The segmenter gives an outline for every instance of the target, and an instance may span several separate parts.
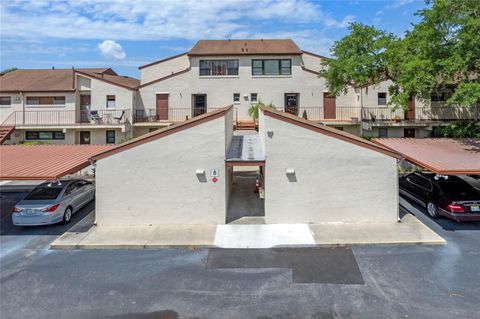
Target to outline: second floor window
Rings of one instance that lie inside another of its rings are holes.
[[[36,96],[38,97],[32,96],[30,96],[26,98],[26,104],[29,105],[38,105],[42,106],[51,105],[65,105],[65,96]]]
[[[258,94],[256,93],[251,93],[250,97],[250,101],[253,103],[256,103],[258,100]]]
[[[264,60],[256,59],[252,59],[252,75],[291,75],[291,59],[262,59]]]
[[[378,105],[387,105],[387,93],[383,92],[379,92],[378,95]]]
[[[0,99],[0,106],[10,106],[11,104],[11,97],[9,96],[1,96]]]
[[[114,108],[115,108],[116,100],[115,95],[107,95],[106,107],[107,109]]]
[[[237,60],[200,60],[200,76],[227,76],[238,75],[239,64]]]

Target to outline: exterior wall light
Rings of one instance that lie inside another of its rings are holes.
[[[286,170],[286,174],[289,175],[295,175],[295,169],[293,168],[287,168]]]

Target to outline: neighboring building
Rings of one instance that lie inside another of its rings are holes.
[[[237,178],[249,178],[254,180],[258,177],[263,182],[264,208],[260,215],[267,224],[302,224],[328,222],[396,222],[398,217],[398,191],[397,160],[400,156],[394,152],[351,134],[309,122],[283,112],[263,110],[260,115],[258,135],[233,135],[233,108],[229,106],[194,118],[178,124],[149,133],[96,155],[92,158],[96,168],[96,217],[98,225],[212,224],[224,224],[233,220],[228,217],[232,204],[245,206],[245,216],[236,215],[235,220],[251,215],[247,204],[260,196],[247,184],[232,183]],[[234,169],[240,166],[256,167],[258,175],[246,176]],[[238,207],[232,207],[238,212]]]
[[[131,137],[131,129],[133,106],[137,97],[138,80],[129,77],[121,76],[109,68],[91,68],[89,69],[53,69],[17,70],[6,74],[0,77],[0,122],[9,139],[4,140],[4,144],[12,144],[24,141],[42,141],[61,144],[108,144],[121,143]]]
[[[373,137],[426,137],[430,135],[434,126],[443,125],[453,120],[464,119],[479,119],[480,106],[468,108],[443,105],[448,97],[448,92],[432,95],[432,105],[423,105],[420,101],[412,99],[409,104],[409,111],[393,110],[389,104],[388,81],[362,90],[350,89],[346,94],[334,97],[329,94],[325,79],[318,76],[322,61],[325,57],[302,50],[290,39],[276,40],[201,40],[188,52],[148,64],[140,67],[140,80],[121,76],[108,68],[84,69],[18,70],[0,76],[0,144],[10,137],[5,143],[16,143],[26,140],[44,140],[54,143],[119,143],[169,125],[187,120],[233,103],[234,123],[237,129],[251,129],[255,126],[248,113],[249,106],[260,101],[266,104],[272,103],[278,110],[360,136]]]
[[[141,77],[138,102],[135,106],[136,122],[134,129],[137,135],[163,125],[184,120],[228,104],[233,103],[235,108],[235,121],[241,126],[250,120],[248,109],[251,104],[261,101],[267,104],[271,102],[280,110],[343,130],[358,135],[377,137],[425,137],[431,134],[433,126],[442,125],[452,120],[478,118],[480,108],[447,107],[434,97],[432,106],[426,106],[417,100],[411,100],[408,113],[401,110],[393,111],[388,104],[390,97],[388,91],[389,81],[361,90],[350,89],[347,94],[336,97],[330,96],[325,79],[317,77],[323,56],[301,50],[293,40],[201,40],[188,52],[140,67]]]

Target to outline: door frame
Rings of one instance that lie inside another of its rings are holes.
[[[156,93],[155,98],[156,96],[156,110],[155,108],[156,114],[156,119],[159,120],[169,120],[169,93]],[[159,100],[158,97],[160,96],[166,96],[166,104],[167,106],[165,111],[165,109],[161,110],[159,107],[159,103],[158,105]],[[164,112],[159,112],[159,110],[164,111]]]
[[[299,110],[299,105],[300,93],[284,93],[284,111],[291,114],[296,115],[298,116]],[[289,96],[295,96],[296,98],[296,103],[295,107],[289,106],[287,106],[287,97]]]
[[[91,143],[91,132],[89,131],[79,131],[79,144],[84,145],[90,145]],[[88,133],[88,143],[82,143],[82,135],[86,133]]]
[[[326,119],[336,119],[336,97],[331,95],[331,93],[329,92],[323,92],[323,118]],[[326,102],[325,104],[326,98],[329,99],[333,98],[334,101],[333,116],[334,117],[330,116],[330,112],[328,112],[328,117],[325,115],[327,114],[326,109]]]
[[[408,109],[405,113],[405,120],[414,120],[415,118],[415,100],[413,96],[409,96],[408,101]]]
[[[208,104],[207,103],[207,94],[199,93],[201,94],[192,94],[192,117],[194,117],[207,113]],[[196,98],[200,96],[202,96],[204,97],[204,101],[205,107],[204,105],[203,110],[197,108]],[[197,110],[200,110],[198,113]]]
[[[79,108],[80,112],[79,117],[80,123],[89,123],[89,114],[91,105],[91,94],[89,93],[80,93],[79,98]],[[87,97],[88,95],[90,102],[89,104],[84,104],[82,102],[82,97]],[[86,106],[88,105],[88,109]]]

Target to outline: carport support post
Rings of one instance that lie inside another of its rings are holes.
[[[401,161],[405,160],[402,158],[398,159],[397,158],[397,162],[396,179],[396,185],[397,203],[397,222],[401,222],[400,214],[400,210],[399,205],[400,205],[399,198],[400,200],[399,189],[399,174],[398,174],[400,166]]]
[[[96,181],[96,161],[93,160],[93,159],[89,159],[90,163],[93,168],[93,175]],[[93,223],[96,227],[97,224],[96,215],[95,213],[95,218]],[[95,198],[97,198],[96,194],[97,188],[95,184],[95,186]],[[94,212],[96,209],[96,203],[95,201],[95,205]]]

